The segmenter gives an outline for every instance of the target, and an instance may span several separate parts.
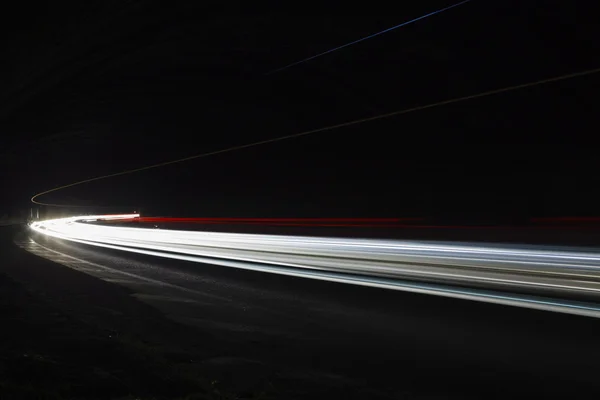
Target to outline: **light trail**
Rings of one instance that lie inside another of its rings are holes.
[[[510,247],[366,239],[354,239],[226,233],[121,227],[94,223],[99,220],[127,220],[138,218],[137,214],[72,217],[31,223],[29,228],[40,234],[84,244],[156,256],[302,277],[470,299],[600,317],[600,306],[592,302],[600,300],[600,253],[578,251],[573,249],[557,251],[538,246]]]
[[[394,26],[354,41],[331,49],[318,54],[290,64],[285,66],[271,71],[266,74],[267,75],[273,74],[289,68],[317,58],[336,51],[383,34],[424,19],[462,5],[471,1],[472,0],[466,0],[435,11],[413,19]]]
[[[109,178],[135,173],[174,164],[222,154],[259,146],[302,137],[314,134],[383,119],[457,103],[536,86],[595,74],[600,72],[600,68],[596,68],[575,73],[567,74],[532,82],[502,88],[483,92],[477,94],[455,98],[451,99],[374,116],[350,121],[334,125],[327,126],[297,133],[230,147],[222,149],[149,165],[137,168],[99,176],[79,181],[64,185],[40,192],[32,196],[30,201],[35,204],[46,206],[67,207],[85,207],[80,205],[59,204],[40,202],[36,198],[64,189]]]

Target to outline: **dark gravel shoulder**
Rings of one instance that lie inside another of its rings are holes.
[[[91,277],[35,256],[11,245],[12,238],[19,233],[17,228],[0,229],[2,252],[0,259],[0,311],[3,322],[0,331],[0,399],[118,398],[131,395],[143,398],[178,398],[193,394],[211,396],[213,379],[192,367],[191,355],[201,358],[210,358],[209,348],[194,347],[191,338],[200,334],[168,320],[152,308],[130,296],[126,289]]]
[[[149,305],[133,297],[128,289],[93,277],[33,255],[14,245],[13,239],[23,234],[21,227],[0,227],[0,311],[3,322],[0,331],[0,399],[61,399],[65,398],[98,399],[116,398],[165,399],[259,399],[282,398],[336,398],[341,395],[346,398],[386,398],[366,389],[363,393],[353,385],[350,391],[334,377],[327,379],[284,369],[247,358],[232,344],[194,328],[171,320]]]

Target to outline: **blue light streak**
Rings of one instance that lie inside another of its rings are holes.
[[[416,18],[384,30],[346,44],[337,47],[299,61],[290,64],[267,73],[267,75],[275,73],[291,67],[314,59],[341,49],[355,44],[372,38],[391,31],[410,24],[434,15],[438,14],[456,7],[469,2],[472,0],[465,0],[455,4],[438,10]]]

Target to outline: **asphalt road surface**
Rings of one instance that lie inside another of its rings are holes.
[[[3,237],[2,249],[13,246],[13,257],[29,257],[33,254],[53,262],[51,269],[79,275],[84,273],[129,289],[134,296],[198,333],[198,339],[218,353],[266,365],[275,365],[330,379],[336,379],[344,386],[358,385],[373,389],[372,398],[382,394],[396,398],[411,394],[417,398],[473,397],[478,398],[504,398],[511,396],[557,397],[600,394],[597,381],[598,372],[600,319],[448,298],[322,281],[181,261],[88,246],[20,231]],[[9,274],[43,285],[68,288],[75,280],[63,279],[59,282],[38,266],[36,271],[15,267],[6,267]],[[207,336],[220,339],[207,344]]]

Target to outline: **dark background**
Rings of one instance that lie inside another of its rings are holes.
[[[249,15],[233,4],[221,11],[210,3],[133,1],[84,2],[76,6],[22,6],[2,28],[3,60],[0,73],[0,174],[2,210],[24,209],[33,194],[75,181],[219,149],[508,86],[600,67],[597,17],[590,2],[539,1],[475,1],[277,73],[268,72],[451,4],[447,1],[408,1],[376,14],[363,10],[353,15],[320,15],[314,10]],[[600,73],[436,108],[87,184],[43,197],[40,201],[69,204],[140,206],[145,214],[183,216],[277,216],[423,217],[446,222],[519,222],[533,216],[599,215],[597,138],[599,117],[597,110]]]

